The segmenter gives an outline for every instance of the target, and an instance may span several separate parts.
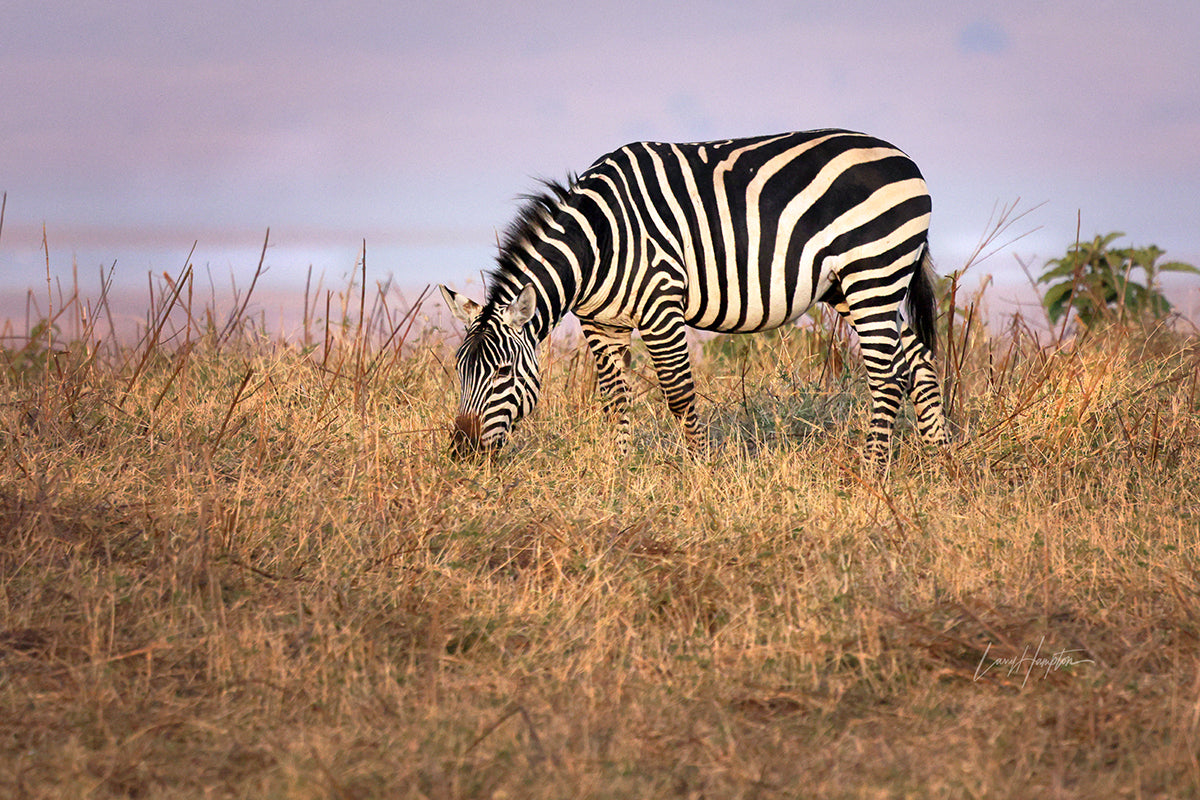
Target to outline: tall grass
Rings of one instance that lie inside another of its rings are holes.
[[[713,446],[707,458],[687,457],[643,355],[635,356],[634,448],[625,462],[615,455],[586,352],[561,341],[545,350],[545,399],[500,460],[458,463],[447,456],[455,335],[424,326],[420,306],[360,275],[342,292],[309,289],[302,339],[284,342],[247,317],[248,294],[226,311],[197,303],[189,268],[156,286],[137,342],[108,337],[104,291],[92,304],[73,291],[53,297],[53,320],[7,336],[0,368],[0,795],[19,797],[876,797],[1184,796],[1200,794],[1200,397],[1200,347],[1194,331],[1114,329],[1065,341],[1014,321],[1004,335],[990,335],[965,303],[946,352],[958,441],[946,454],[926,451],[905,418],[888,479],[858,469],[866,421],[866,385],[851,345],[822,325],[698,344],[695,361]]]

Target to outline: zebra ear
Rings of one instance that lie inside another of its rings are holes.
[[[536,290],[531,282],[525,285],[519,294],[504,310],[501,314],[501,320],[510,327],[518,330],[530,321],[536,308]]]
[[[452,314],[467,327],[471,325],[481,310],[481,306],[472,300],[460,295],[443,285],[438,284],[445,301]]]

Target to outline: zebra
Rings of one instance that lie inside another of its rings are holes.
[[[928,240],[931,199],[916,163],[894,146],[865,134],[835,128],[701,143],[635,142],[603,156],[565,184],[545,180],[541,191],[524,197],[524,206],[504,235],[483,306],[440,285],[448,309],[467,329],[456,356],[461,395],[452,433],[452,450],[459,454],[500,449],[514,425],[535,407],[540,391],[537,347],[568,312],[575,313],[594,359],[604,409],[615,419],[617,449],[624,456],[630,444],[629,389],[625,378],[632,330],[638,329],[671,412],[680,420],[688,446],[698,450],[706,440],[697,412],[685,328],[724,332],[757,332],[793,322],[819,300],[833,307],[857,333],[871,397],[870,423],[863,454],[868,463],[887,465],[891,434],[906,389],[915,407],[918,432],[926,444],[947,444],[940,384],[933,364],[937,303]]]

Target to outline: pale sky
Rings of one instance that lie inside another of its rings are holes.
[[[41,226],[46,227],[55,274],[112,263],[142,285],[148,270],[177,272],[193,243],[222,269],[252,271],[265,228],[276,245],[268,259],[275,281],[302,280],[309,264],[349,271],[365,237],[372,271],[415,287],[433,281],[460,283],[488,267],[496,238],[537,176],[560,178],[632,139],[699,140],[822,127],[848,127],[881,136],[905,150],[923,169],[934,200],[932,247],[943,272],[956,268],[983,232],[993,207],[1016,200],[1035,209],[1018,228],[1039,230],[1011,248],[1025,259],[1059,256],[1075,236],[1078,211],[1084,237],[1122,229],[1128,244],[1159,244],[1170,256],[1200,264],[1200,1],[974,2],[947,1],[735,2],[496,2],[147,2],[7,0],[0,18],[0,190],[8,194],[0,247],[0,280],[9,291],[46,284]],[[986,265],[999,278],[1018,269],[1008,251]]]

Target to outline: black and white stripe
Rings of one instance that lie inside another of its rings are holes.
[[[456,427],[457,442],[493,448],[538,399],[536,358],[509,359],[511,352],[531,352],[568,311],[578,316],[596,363],[606,406],[617,418],[620,449],[629,444],[628,391],[624,376],[631,331],[637,327],[650,354],[670,409],[681,419],[689,444],[698,445],[701,437],[685,335],[686,326],[714,331],[747,332],[773,328],[795,320],[820,299],[836,308],[858,333],[872,395],[872,418],[865,453],[877,462],[887,460],[892,427],[906,388],[916,407],[919,432],[931,444],[946,442],[940,387],[933,366],[935,300],[927,244],[931,202],[917,166],[897,148],[871,136],[837,129],[694,144],[633,143],[602,157],[567,187],[548,183],[546,193],[531,198],[505,240],[483,308],[443,288],[447,302],[469,329],[458,359],[463,392]],[[490,411],[489,400],[496,392],[509,397],[503,414]],[[494,371],[502,362],[510,365],[512,381],[495,383]]]

